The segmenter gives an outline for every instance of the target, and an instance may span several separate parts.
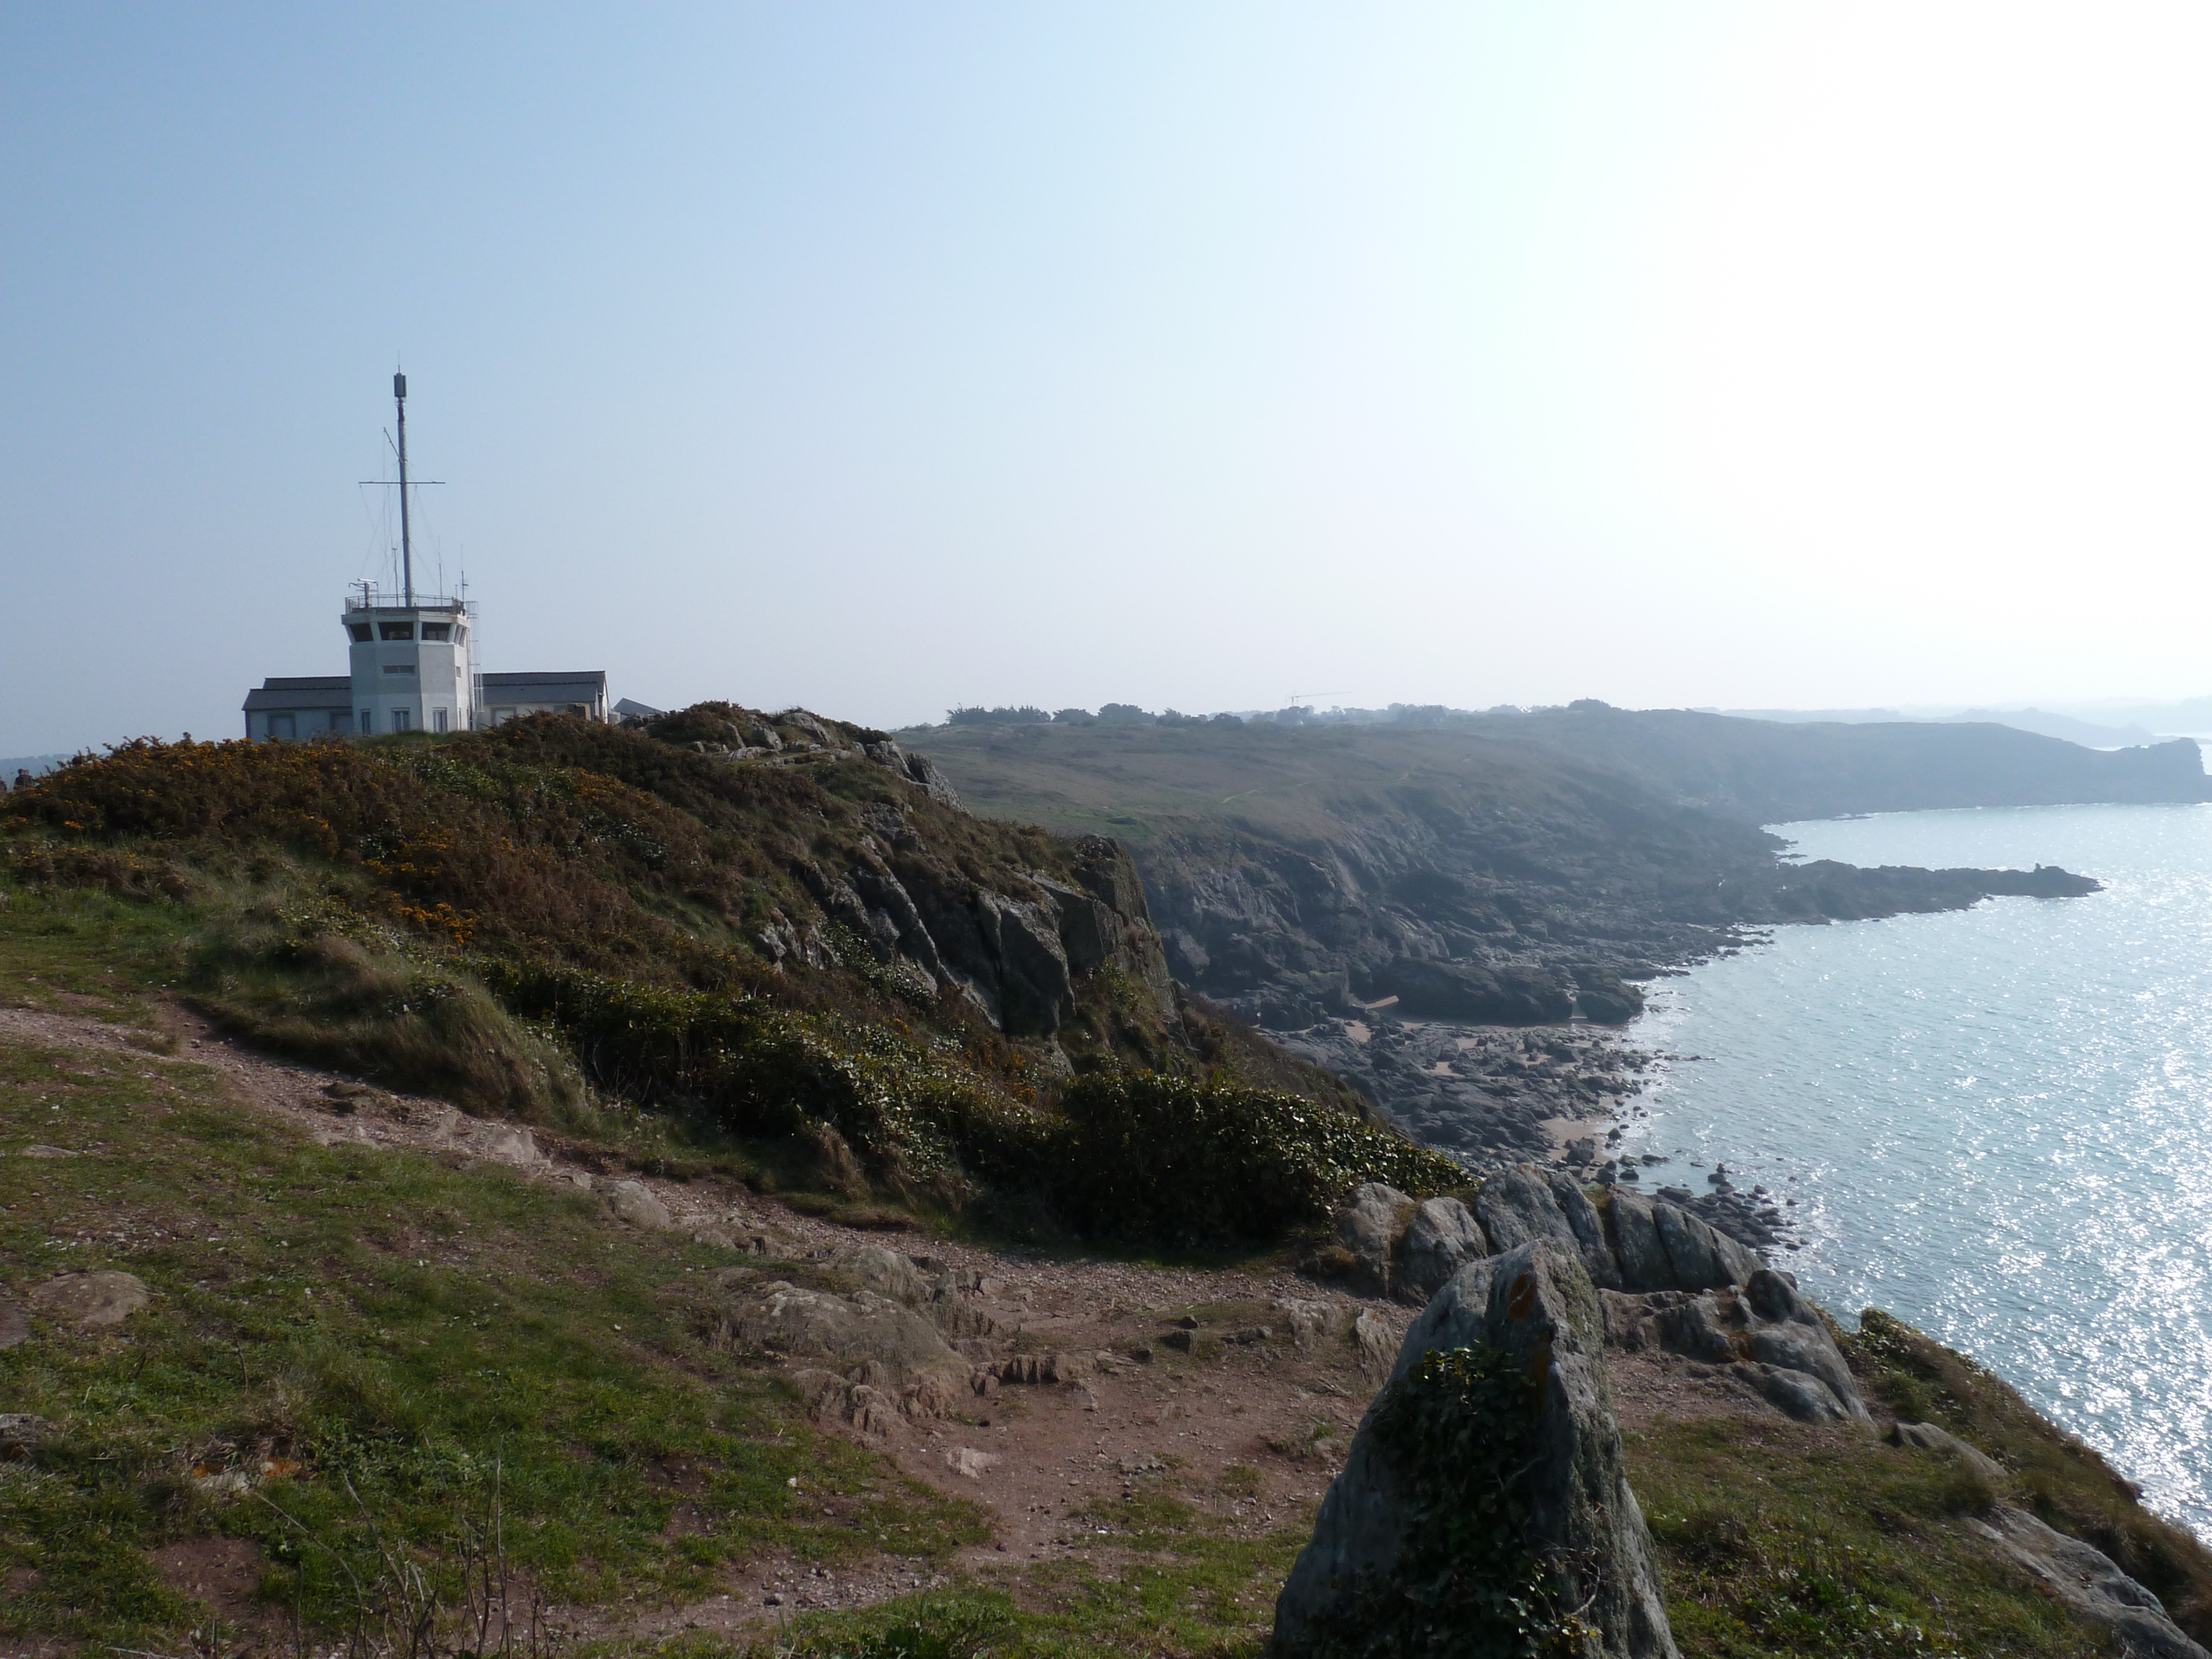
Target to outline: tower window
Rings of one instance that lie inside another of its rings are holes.
[[[421,638],[425,641],[446,641],[450,640],[453,624],[447,623],[425,623],[422,625]]]
[[[348,630],[354,642],[372,642],[374,636],[374,630],[368,623],[348,623]]]
[[[373,709],[363,708],[358,711],[358,728],[361,734],[367,735],[373,732]]]
[[[410,663],[383,665],[383,672],[387,675],[395,675],[413,676],[416,672],[416,665]]]
[[[410,729],[410,710],[404,708],[394,708],[392,712],[392,729],[395,732],[404,732]]]
[[[385,641],[408,641],[414,638],[413,623],[406,622],[384,622],[378,624],[380,637]]]
[[[438,708],[434,712],[434,730],[440,733],[446,733],[449,728],[449,711],[443,708]]]

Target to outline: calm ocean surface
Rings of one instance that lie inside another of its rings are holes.
[[[1628,1128],[1624,1149],[1670,1155],[1643,1183],[1703,1186],[1705,1166],[1724,1158],[1736,1183],[1793,1199],[1803,1246],[1784,1264],[1847,1325],[1860,1307],[1879,1305],[1974,1355],[2145,1486],[2147,1501],[2212,1540],[2212,805],[1938,811],[1777,826],[1805,857],[1938,867],[2058,865],[2104,880],[2106,891],[2077,900],[1992,899],[1967,912],[1776,931],[1772,943],[1657,984],[1633,1038],[1676,1055]]]

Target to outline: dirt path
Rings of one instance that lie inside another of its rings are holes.
[[[673,1182],[611,1167],[606,1150],[499,1121],[471,1119],[443,1102],[364,1087],[330,1073],[257,1054],[224,1040],[187,1009],[156,1005],[157,1034],[82,1014],[0,1007],[0,1036],[59,1048],[142,1053],[158,1048],[216,1072],[234,1099],[325,1145],[345,1142],[481,1159],[537,1180],[606,1189],[635,1180],[679,1227],[792,1262],[819,1261],[858,1239],[990,1276],[999,1356],[1062,1355],[1065,1376],[1048,1382],[1005,1382],[960,1419],[901,1425],[881,1437],[827,1425],[887,1454],[906,1474],[983,1505],[994,1517],[992,1542],[959,1555],[956,1568],[988,1579],[1049,1561],[1079,1560],[1110,1572],[1115,1557],[1088,1510],[1127,1498],[1164,1492],[1198,1510],[1214,1536],[1257,1536],[1304,1520],[1334,1475],[1376,1385],[1375,1353],[1394,1353],[1411,1310],[1347,1296],[1292,1275],[996,1253],[951,1241],[861,1232],[798,1213],[727,1178]],[[575,1636],[641,1638],[686,1629],[744,1632],[817,1607],[866,1605],[933,1583],[928,1563],[886,1556],[841,1573],[769,1555],[748,1563],[708,1600],[640,1615],[571,1613]],[[1370,1315],[1367,1370],[1351,1328],[1360,1313]]]

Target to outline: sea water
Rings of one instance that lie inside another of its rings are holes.
[[[1848,1326],[1862,1307],[1882,1307],[1982,1362],[2144,1486],[2146,1502],[2212,1540],[2212,805],[2074,807],[1919,812],[1774,826],[1804,857],[1935,867],[2062,866],[2104,881],[2106,890],[2078,900],[1991,899],[1964,912],[1775,930],[1771,941],[1656,983],[1632,1037],[1671,1055],[1623,1139],[1624,1151],[1666,1155],[1642,1183],[1701,1186],[1722,1160],[1738,1188],[1763,1184],[1782,1204],[1801,1246],[1782,1263]]]

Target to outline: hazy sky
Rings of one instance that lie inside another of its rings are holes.
[[[340,599],[383,561],[389,373],[404,358],[423,508],[422,563],[469,573],[491,669],[605,667],[616,692],[665,706],[715,695],[896,725],[969,701],[1228,708],[1322,701],[1841,706],[2209,691],[2211,11],[2195,6],[1168,3],[502,7],[13,6],[0,11],[0,291],[8,392],[0,418],[0,755],[65,748],[135,732],[236,733],[242,693],[265,675],[343,672]]]

